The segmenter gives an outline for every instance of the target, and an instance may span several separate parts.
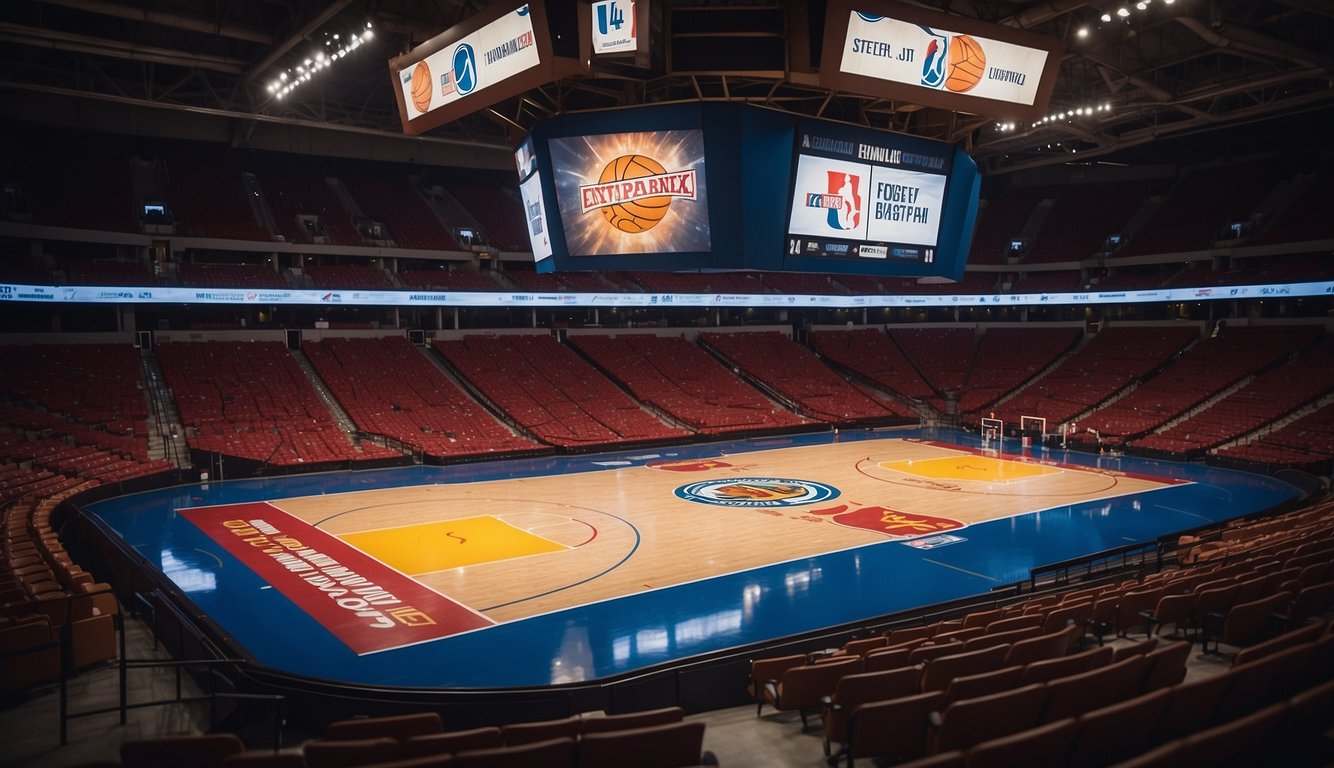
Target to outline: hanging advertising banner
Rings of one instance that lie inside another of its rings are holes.
[[[545,1],[535,0],[517,6],[503,3],[489,8],[389,62],[404,133],[419,134],[559,78],[587,71],[587,63],[577,56],[577,44],[571,47],[568,55],[558,55],[553,48]]]
[[[1009,27],[877,0],[830,0],[820,78],[821,86],[917,103],[926,106],[1010,119],[1035,120],[1045,114],[1064,50],[1061,41]]]

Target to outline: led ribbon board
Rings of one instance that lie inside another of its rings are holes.
[[[1012,28],[875,0],[830,0],[824,47],[827,56],[820,69],[821,86],[908,101],[938,108],[1024,120],[1035,120],[1045,114],[1064,49],[1059,41]]]
[[[1334,296],[1334,280],[1299,283],[1262,284],[1100,292],[1021,294],[840,295],[679,293],[663,294],[642,292],[521,294],[472,291],[421,290],[337,291],[306,289],[282,289],[200,288],[165,286],[72,286],[0,284],[0,303],[137,305],[154,304],[308,306],[499,307],[647,307],[651,306],[806,307],[856,308],[860,307],[1094,305],[1250,300]],[[189,331],[174,339],[170,331],[157,331],[159,341],[188,340]]]

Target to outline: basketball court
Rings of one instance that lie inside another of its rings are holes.
[[[1296,495],[1295,489],[1272,479],[1198,466],[1025,448],[1018,439],[987,440],[954,431],[888,430],[800,436],[597,455],[210,483],[109,500],[90,507],[160,569],[209,617],[260,663],[301,674],[371,684],[476,687],[547,684],[590,680],[691,656],[979,593],[1028,577],[1030,568],[1264,509]]]

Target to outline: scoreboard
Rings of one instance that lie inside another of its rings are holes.
[[[976,214],[980,178],[975,163],[960,148],[942,142],[738,104],[689,104],[562,115],[538,126],[515,151],[538,271],[752,269],[961,278]]]
[[[935,142],[915,141],[908,137],[803,121],[799,126],[792,201],[789,212],[787,254],[858,260],[870,259],[933,264],[944,215],[945,192],[952,159],[952,147]]]

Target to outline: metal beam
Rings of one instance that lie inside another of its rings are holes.
[[[1166,103],[1174,100],[1174,95],[1167,90],[1158,85],[1123,71],[1115,65],[1101,59],[1091,51],[1086,51],[1083,56],[1096,65],[1113,94],[1120,89],[1113,86],[1106,73],[1112,73],[1120,77],[1122,81],[1138,88],[1151,98],[1157,101]]]
[[[1264,119],[1282,114],[1299,112],[1308,108],[1320,108],[1330,101],[1330,93],[1320,92],[1301,95],[1276,103],[1267,103],[1222,115],[1201,116],[1169,124],[1151,126],[1124,133],[1108,143],[1092,149],[1082,150],[1077,154],[1079,158],[1097,157],[1171,136],[1200,133],[1215,129]],[[1069,156],[1056,156],[1018,162],[1005,166],[991,165],[992,173],[1007,173],[1066,162]],[[1006,151],[1001,147],[994,147],[988,151],[988,146],[979,147],[981,158],[994,158]]]
[[[0,89],[90,100],[160,110],[174,111],[211,117],[298,127],[317,130],[355,134],[420,143],[429,143],[461,147],[475,151],[492,151],[503,153],[507,163],[512,151],[507,143],[486,144],[473,139],[457,139],[425,135],[407,136],[399,131],[377,129],[215,108],[163,102],[75,89],[6,80],[0,80]]]
[[[1281,4],[1289,7],[1295,10],[1323,16],[1330,18],[1334,18],[1334,5],[1332,5],[1325,0],[1276,0]]]
[[[275,46],[273,50],[250,69],[241,79],[239,86],[250,82],[263,73],[272,65],[352,3],[353,0],[336,0],[313,18],[312,18],[296,32]]]
[[[1225,24],[1216,29],[1192,17],[1182,16],[1173,18],[1206,42],[1220,49],[1229,49],[1260,54],[1271,59],[1293,62],[1306,67],[1318,67],[1328,71],[1334,70],[1334,59],[1322,53],[1309,50],[1286,41],[1281,41],[1239,25]]]
[[[1028,29],[1046,22],[1089,4],[1086,0],[1047,0],[1012,16],[1003,19],[998,23],[1022,29]]]
[[[49,4],[62,6],[91,13],[115,17],[160,26],[187,30],[210,34],[267,45],[274,43],[274,35],[264,30],[232,23],[215,22],[206,18],[119,4],[102,0],[42,0]]]
[[[51,30],[4,22],[0,22],[0,43],[68,51],[129,60],[155,63],[208,70],[236,75],[244,71],[245,62],[241,60],[142,45],[127,42]]]

